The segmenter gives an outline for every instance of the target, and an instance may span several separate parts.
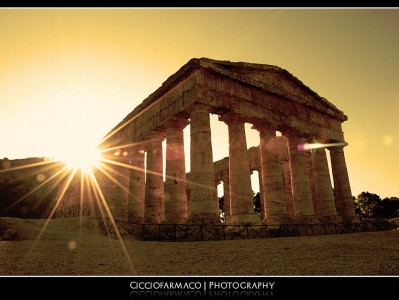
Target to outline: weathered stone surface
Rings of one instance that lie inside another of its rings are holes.
[[[349,178],[346,165],[343,147],[330,147],[329,150],[330,150],[331,162],[334,183],[334,187],[336,203],[336,207],[338,215],[342,217],[343,221],[348,222],[359,222],[359,218],[357,217],[355,213],[352,199],[352,195],[350,185]]]
[[[165,195],[165,222],[170,223],[183,223],[187,222],[188,216],[188,209],[186,189],[187,187],[185,162],[183,129],[188,125],[188,120],[181,118],[175,118],[166,123],[166,162]]]
[[[281,156],[280,154],[281,150],[278,144],[276,142],[275,144],[276,136],[275,130],[267,124],[256,125],[260,135],[260,149],[263,191],[265,215],[263,221],[265,223],[271,224],[280,223],[288,223],[287,203],[284,191],[284,183],[283,172],[281,168]]]
[[[113,204],[114,204],[113,209],[113,216],[115,220],[128,221],[128,206],[129,192],[130,168],[130,163],[129,158],[122,156],[116,160],[122,165],[114,166],[116,183]]]
[[[312,165],[314,182],[316,198],[317,208],[317,214],[319,217],[320,221],[325,221],[329,223],[333,221],[338,223],[342,220],[337,215],[334,196],[332,187],[331,182],[326,153],[324,148],[315,149],[312,153]]]
[[[132,147],[131,154],[131,162],[132,168],[130,171],[129,192],[128,209],[128,221],[134,223],[144,223],[145,207],[145,165],[144,161],[145,155],[145,149],[144,145],[140,143],[136,143],[136,145]]]
[[[191,129],[190,134],[191,138],[190,153],[191,168],[189,185],[190,189],[190,212],[189,223],[208,222],[215,223],[220,222],[218,206],[215,200],[217,195],[215,185],[211,136],[211,132],[209,114],[209,106],[201,104],[192,105],[190,116],[190,123]]]
[[[147,156],[147,166],[145,190],[145,223],[157,224],[165,219],[164,194],[163,167],[163,160],[162,141],[165,135],[156,133],[148,137]]]
[[[296,222],[303,223],[313,222],[317,221],[314,210],[308,170],[308,159],[307,152],[299,149],[298,145],[303,145],[306,141],[305,139],[297,136],[297,133],[287,133],[288,140],[291,176],[291,180],[293,199],[293,203],[294,219]]]
[[[260,223],[260,218],[254,213],[253,198],[250,177],[250,172],[246,140],[244,123],[241,117],[235,114],[228,113],[221,115],[220,119],[228,125],[229,145],[229,170],[230,192],[230,199],[231,219],[234,220],[233,223],[244,224],[253,224]]]

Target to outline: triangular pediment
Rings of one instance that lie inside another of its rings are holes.
[[[331,103],[312,90],[296,77],[286,70],[274,65],[240,62],[223,61],[206,58],[192,58],[176,72],[166,79],[163,84],[145,99],[118,124],[108,135],[113,135],[118,131],[121,140],[127,139],[133,127],[136,135],[141,137],[152,130],[159,127],[172,116],[178,115],[188,118],[190,105],[199,100],[215,109],[211,112],[221,115],[229,110],[240,114],[242,106],[247,105],[245,109],[249,116],[259,120],[267,120],[281,126],[311,133],[315,131],[314,127],[325,127],[334,140],[340,140],[342,133],[339,124],[347,120],[347,116]]]
[[[213,72],[220,75],[263,90],[267,93],[274,94],[299,103],[310,108],[332,115],[343,120],[347,119],[343,112],[326,99],[320,96],[312,90],[296,77],[286,70],[276,66],[271,65],[240,62],[234,62],[214,60],[206,58],[201,58],[197,60],[198,64],[209,71]]]

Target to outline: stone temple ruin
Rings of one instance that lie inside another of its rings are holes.
[[[320,96],[287,71],[272,65],[214,60],[206,58],[194,58],[183,66],[109,132],[100,148],[110,149],[108,156],[121,165],[109,165],[118,184],[98,173],[100,185],[115,219],[135,223],[207,223],[211,224],[220,223],[217,192],[217,185],[223,181],[226,224],[262,224],[359,222],[354,210],[350,185],[343,149],[346,144],[341,125],[348,117],[325,98]],[[220,121],[228,125],[229,156],[214,163],[211,140],[210,114],[217,114]],[[254,212],[253,197],[250,174],[253,170],[258,170],[261,202],[261,217]],[[244,123],[249,123],[259,132],[260,146],[247,149]],[[190,125],[190,172],[186,173],[183,129]],[[163,164],[162,143],[166,138],[166,181],[163,180]],[[310,150],[304,149],[302,145],[316,142],[326,146]],[[327,153],[330,157],[334,188],[331,183]],[[122,163],[132,167],[127,169]]]

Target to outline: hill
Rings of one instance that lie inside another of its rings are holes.
[[[63,167],[61,163],[44,158],[32,158],[9,160],[5,158],[0,160],[0,217],[38,218],[48,213],[52,205],[57,194],[57,189],[54,185],[55,180],[53,175]]]

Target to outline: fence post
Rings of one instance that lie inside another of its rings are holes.
[[[223,226],[223,240],[225,240],[226,239],[225,234],[225,225],[221,225]]]
[[[141,240],[145,240],[145,224],[142,224],[141,236]]]
[[[174,224],[174,241],[176,241],[177,237],[177,226],[178,225]]]

